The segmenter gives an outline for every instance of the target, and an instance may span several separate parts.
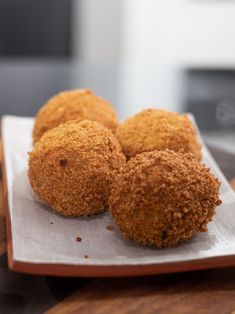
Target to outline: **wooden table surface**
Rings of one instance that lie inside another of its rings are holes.
[[[15,273],[8,270],[7,263],[5,217],[1,181],[0,183],[0,313],[43,313],[43,312],[60,314],[69,313],[137,313],[226,313],[235,313],[235,268],[222,269],[153,276],[138,278],[102,279],[59,278],[47,276],[34,276]],[[210,148],[213,155],[229,180],[235,177],[235,155],[225,153],[219,150]],[[231,182],[235,188],[235,179]]]

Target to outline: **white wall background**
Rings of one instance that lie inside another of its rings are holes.
[[[235,65],[235,1],[227,0],[126,0],[124,8],[124,15],[122,33],[123,37],[122,58],[125,62],[150,62],[170,63],[181,65],[185,65],[228,66]]]
[[[165,63],[181,65],[201,66],[228,66],[235,65],[235,1],[231,0],[74,0],[74,52],[82,62],[103,63],[129,62],[134,63]]]

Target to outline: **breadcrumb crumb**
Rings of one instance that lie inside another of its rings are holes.
[[[107,225],[106,228],[107,230],[112,231],[114,229],[112,225]]]

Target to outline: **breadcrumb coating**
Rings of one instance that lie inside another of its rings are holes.
[[[191,122],[186,114],[181,115],[177,113],[154,109],[146,109],[128,119],[117,128],[116,135],[122,147],[124,153],[128,159],[140,153],[148,151],[169,149],[177,152],[182,149],[185,153],[190,152],[199,160],[201,160],[201,146],[199,143],[197,136],[196,131]]]
[[[57,126],[70,120],[76,119],[81,121],[86,119],[99,122],[114,132],[119,124],[117,116],[115,111],[111,104],[107,101],[93,94],[91,90],[77,89],[78,90],[73,90],[61,92],[53,97],[47,101],[45,105],[40,109],[36,117],[33,132],[33,142],[36,143],[41,137],[45,132]]]
[[[220,205],[219,192],[220,183],[206,167],[195,159],[192,154],[177,153],[169,150],[163,151],[146,152],[138,155],[130,160],[122,169],[113,184],[111,195],[109,201],[110,211],[114,220],[119,227],[125,238],[136,241],[145,245],[161,247],[171,247],[194,236],[198,232],[203,232],[207,231],[207,225],[215,213],[216,206]]]
[[[36,143],[31,153],[29,153],[29,169],[28,174],[31,185],[35,193],[44,201],[58,212],[67,216],[75,216],[96,214],[107,210],[111,184],[120,168],[125,164],[125,157],[121,151],[121,147],[113,133],[102,125],[93,121],[85,120],[79,123],[75,121],[70,121],[55,128],[45,133],[38,143]]]

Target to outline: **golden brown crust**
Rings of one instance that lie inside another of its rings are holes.
[[[47,102],[39,111],[36,117],[33,132],[33,142],[36,143],[41,137],[45,132],[57,126],[70,120],[76,119],[81,121],[85,119],[99,122],[114,132],[119,124],[117,116],[115,111],[111,104],[105,100],[93,94],[92,91],[88,90],[77,89],[77,90],[64,91],[54,96],[50,99]]]
[[[124,154],[129,158],[133,157],[139,153],[156,150],[163,150],[168,149],[176,151],[176,152],[182,149],[185,153],[190,152],[199,160],[201,159],[201,146],[199,143],[196,132],[192,124],[187,115],[181,115],[177,113],[154,109],[148,109],[139,113],[128,119],[117,128],[116,135],[122,147]]]
[[[126,239],[131,239],[146,245],[153,245],[159,247],[167,247],[176,245],[177,243],[188,239],[198,232],[207,230],[207,225],[214,215],[216,206],[220,205],[219,194],[219,182],[204,165],[200,164],[191,154],[176,153],[171,150],[149,152],[140,154],[133,158],[122,168],[113,185],[111,195],[109,200],[110,210],[115,221]]]
[[[121,148],[116,138],[111,131],[100,124],[93,121],[85,120],[79,123],[72,121],[66,123],[45,133],[38,143],[36,143],[33,150],[29,155],[29,179],[33,189],[40,199],[44,201],[57,211],[65,215],[73,216],[88,215],[99,213],[107,209],[111,183],[119,169],[125,162],[125,157],[121,151]]]

